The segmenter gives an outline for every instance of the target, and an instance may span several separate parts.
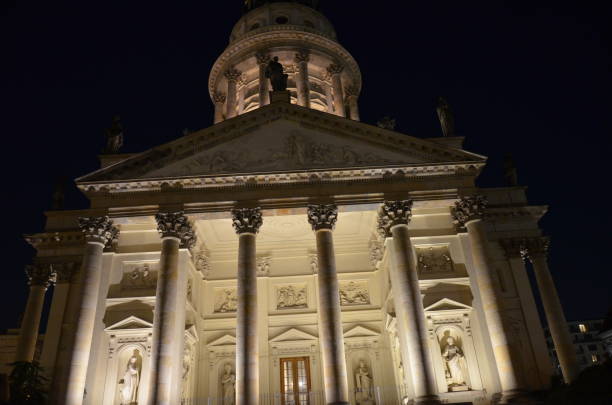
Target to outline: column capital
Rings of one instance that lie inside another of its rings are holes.
[[[37,264],[27,265],[25,269],[26,275],[28,279],[28,284],[31,286],[42,286],[48,288],[55,280],[55,274],[51,265],[39,263],[41,264]]]
[[[391,228],[398,225],[406,225],[411,221],[413,200],[396,200],[394,201],[384,201],[379,210],[378,215],[378,231],[383,237],[387,237],[391,236]]]
[[[78,220],[79,226],[81,230],[85,235],[85,239],[87,242],[100,243],[106,246],[108,245],[118,238],[119,231],[113,224],[113,220],[106,216],[101,217],[79,217]]]
[[[333,63],[327,67],[327,71],[330,76],[331,76],[342,73],[344,69],[344,66],[339,64]]]
[[[499,243],[504,250],[507,258],[510,259],[522,257],[522,252],[524,244],[524,239],[520,238],[507,238],[505,239],[499,239]]]
[[[460,229],[465,228],[466,224],[472,221],[484,218],[487,206],[487,198],[481,195],[475,195],[471,196],[464,196],[454,203],[456,205],[452,208],[451,213],[453,217],[455,225]]]
[[[226,94],[221,92],[215,91],[213,94],[213,99],[215,103],[224,103],[226,100]]]
[[[310,51],[305,49],[299,49],[295,55],[294,59],[296,63],[309,62],[310,60]]]
[[[262,65],[266,66],[270,62],[271,58],[270,54],[266,51],[258,51],[255,55],[257,62],[258,65]]]
[[[534,238],[527,238],[522,241],[521,254],[524,259],[528,259],[533,262],[534,258],[546,258],[550,247],[550,237],[536,237]]]
[[[345,94],[347,98],[354,97],[358,97],[359,93],[359,89],[357,85],[353,83],[352,84],[346,87],[345,90]]]
[[[158,231],[162,238],[172,237],[180,239],[180,246],[183,248],[191,248],[195,245],[196,241],[195,233],[188,219],[181,210],[177,212],[165,213],[160,213],[156,214],[155,218],[158,225]]]
[[[263,223],[261,211],[262,210],[258,207],[254,208],[240,208],[232,210],[233,226],[237,234],[241,234],[248,233],[257,234],[259,230]]]
[[[242,72],[233,67],[230,67],[229,69],[224,72],[224,75],[228,81],[229,82],[237,83],[241,77],[242,76]]]
[[[321,204],[319,205],[309,205],[307,212],[308,221],[312,227],[313,231],[323,230],[324,229],[333,230],[337,221],[338,215],[338,207],[334,204]]]
[[[76,263],[72,262],[65,263],[55,263],[51,264],[52,269],[56,276],[56,284],[65,284],[70,282],[75,272]]]

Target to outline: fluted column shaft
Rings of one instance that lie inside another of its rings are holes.
[[[297,97],[298,105],[305,107],[310,107],[310,96],[309,73],[308,65],[310,58],[310,53],[306,50],[302,50],[295,54],[295,61],[297,65],[298,69],[297,82],[296,80],[297,90]]]
[[[270,60],[270,55],[264,52],[256,53],[256,57],[259,68],[259,103],[260,107],[270,104],[269,86],[268,82],[270,81],[266,77],[266,69],[268,64]]]
[[[96,218],[79,218],[79,224],[86,237],[86,243],[81,272],[81,295],[76,320],[76,329],[68,375],[68,379],[64,405],[81,405],[83,401],[88,366],[94,329],[96,312],[99,296],[103,252],[105,245],[117,236],[117,230],[112,226],[113,222],[107,217],[98,217]]]
[[[239,237],[237,280],[237,298],[236,357],[236,405],[255,405],[259,403],[259,345],[257,329],[258,322],[257,317],[257,274],[256,251],[256,236],[262,223],[262,217],[259,208],[253,209],[236,209],[232,211],[233,217],[233,225]]]
[[[344,104],[344,95],[342,83],[341,76],[344,66],[333,64],[328,67],[328,74],[330,75],[332,84],[334,105],[335,114],[345,118],[346,114]]]
[[[549,242],[547,238],[530,239],[525,242],[523,253],[532,263],[549,328],[562,371],[565,382],[570,383],[576,379],[580,371],[575,349],[568,328],[567,323],[554,281],[550,272],[547,261],[547,252]]]
[[[224,111],[226,99],[226,95],[222,93],[215,93],[213,96],[214,104],[215,108],[214,117],[214,123],[216,124],[223,121],[224,119]]]
[[[241,72],[233,68],[231,68],[224,73],[228,83],[227,93],[226,110],[226,117],[227,119],[235,117],[237,114],[237,83],[241,76]]]
[[[332,231],[337,220],[337,207],[333,205],[311,205],[308,209],[308,219],[315,232],[317,250],[318,268],[319,315],[320,321],[320,342],[322,354],[322,362],[326,404],[348,404],[348,382],[340,304],[338,279],[337,275]]]
[[[474,267],[474,274],[480,295],[481,303],[489,335],[493,350],[502,390],[502,403],[506,403],[516,397],[522,396],[525,392],[520,375],[519,359],[512,347],[512,343],[508,335],[502,314],[503,308],[501,293],[496,286],[493,276],[493,271],[490,267],[487,255],[487,236],[483,219],[486,207],[486,200],[481,195],[473,197],[464,197],[456,203],[453,214],[458,225],[464,226],[467,230],[470,242]]]
[[[30,290],[23,319],[21,325],[20,334],[16,351],[15,360],[19,362],[33,362],[39,331],[40,321],[45,297],[45,293],[51,281],[52,275],[51,265],[46,265],[31,265],[26,268],[26,272],[29,280]]]
[[[173,387],[173,376],[177,371],[175,357],[177,352],[176,347],[181,344],[177,339],[176,330],[184,330],[184,325],[179,324],[179,311],[185,309],[176,307],[179,302],[179,251],[180,247],[189,248],[195,243],[195,236],[192,228],[186,216],[182,212],[162,213],[155,215],[162,241],[159,272],[157,283],[152,339],[151,358],[151,375],[149,401],[150,405],[173,405],[178,403],[179,398],[172,398],[173,392],[180,392]]]
[[[393,258],[390,272],[395,310],[397,315],[398,330],[406,344],[401,347],[402,358],[409,366],[415,392],[415,404],[440,404],[435,378],[433,365],[429,349],[424,310],[417,272],[417,266],[410,239],[408,225],[411,218],[412,201],[386,201],[381,208],[379,215],[379,228],[385,236],[393,236]]]

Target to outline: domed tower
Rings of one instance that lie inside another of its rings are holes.
[[[270,82],[265,77],[265,71],[270,58],[277,57],[288,75],[288,89],[293,104],[353,119],[359,121],[358,98],[361,88],[361,74],[357,63],[347,50],[339,43],[333,26],[327,18],[319,12],[317,0],[285,1],[263,0],[246,0],[244,7],[245,13],[232,29],[229,45],[213,65],[209,80],[209,93],[215,105],[215,123],[219,122],[256,109],[270,103]]]

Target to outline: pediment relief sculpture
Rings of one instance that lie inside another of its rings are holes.
[[[237,308],[237,293],[236,288],[220,288],[215,291],[215,298],[214,313],[227,313],[236,312]]]
[[[284,309],[290,309],[307,308],[307,290],[306,286],[286,285],[277,287],[276,296],[277,294],[277,309],[281,310]]]
[[[370,304],[370,296],[367,284],[367,281],[346,281],[344,282],[340,282],[340,299],[341,305],[345,306],[358,305],[366,305]]]

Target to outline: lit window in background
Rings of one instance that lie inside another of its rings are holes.
[[[597,355],[596,354],[592,354],[591,357],[593,363],[597,363],[598,359]]]
[[[579,329],[581,333],[585,333],[587,332],[587,328],[585,324],[579,324]]]

